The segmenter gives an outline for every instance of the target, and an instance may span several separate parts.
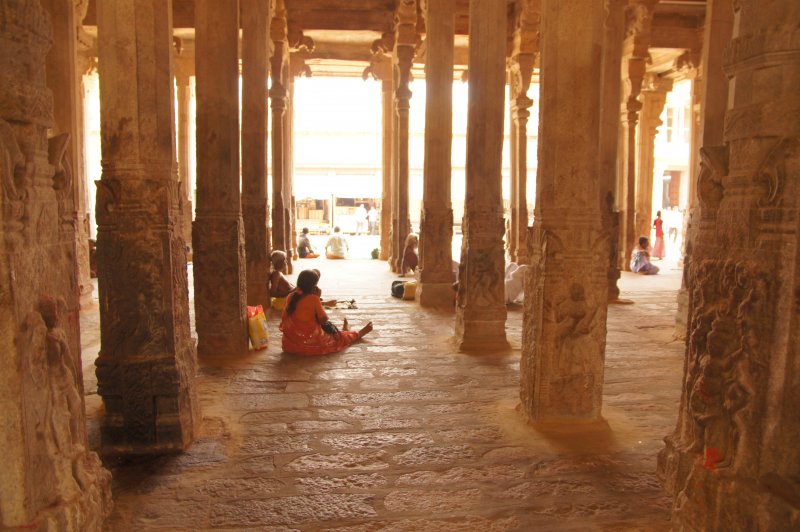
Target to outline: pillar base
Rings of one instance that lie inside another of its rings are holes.
[[[465,321],[457,315],[456,328],[454,340],[458,350],[464,352],[486,351],[497,352],[508,351],[511,347],[506,337],[505,330],[505,321],[485,321],[473,320]]]
[[[111,474],[103,468],[99,459],[94,452],[86,452],[76,463],[81,463],[81,480],[84,484],[79,495],[67,501],[42,511],[29,523],[0,523],[0,525],[38,530],[77,530],[89,532],[99,532],[104,529],[104,522],[111,513],[113,506],[111,487]]]
[[[422,282],[418,284],[416,295],[418,302],[422,307],[447,309],[452,310],[454,308],[456,293],[453,289],[452,283],[438,283],[430,282],[426,283]]]

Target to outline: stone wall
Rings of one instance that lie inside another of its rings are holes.
[[[70,167],[62,162],[70,138],[65,135],[47,139],[47,129],[53,125],[53,98],[45,83],[45,57],[52,39],[50,19],[37,0],[1,0],[0,5],[0,208],[2,220],[0,227],[0,417],[0,448],[4,454],[0,481],[0,526],[57,530],[99,530],[111,506],[110,476],[101,466],[96,454],[87,450],[81,371],[78,307],[79,290],[75,262],[75,230],[72,201],[74,182]]]

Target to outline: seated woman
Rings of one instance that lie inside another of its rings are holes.
[[[270,256],[272,268],[269,279],[269,294],[271,298],[271,307],[277,310],[283,310],[285,305],[287,296],[295,289],[295,286],[289,282],[284,275],[287,271],[287,259],[285,251],[275,250]]]
[[[317,284],[319,277],[314,270],[303,270],[297,278],[298,287],[288,298],[282,317],[280,328],[283,334],[282,343],[282,348],[285,353],[304,355],[323,355],[337,352],[343,349],[373,330],[372,321],[356,332],[350,330],[348,322],[344,320],[342,330],[330,333],[323,330],[322,324],[330,322],[317,293]]]
[[[404,276],[408,271],[413,275],[418,264],[418,257],[417,250],[419,243],[418,235],[411,233],[406,236],[400,272],[400,276]]]
[[[658,274],[660,268],[650,263],[649,256],[650,249],[648,237],[640,237],[638,245],[633,249],[630,266],[632,272],[648,275]]]
[[[299,258],[306,258],[310,259],[319,257],[319,254],[315,253],[315,251],[310,242],[308,235],[309,231],[307,227],[304,227],[302,230],[297,242],[297,250]]]

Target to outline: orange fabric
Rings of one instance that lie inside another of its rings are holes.
[[[290,315],[284,310],[280,326],[283,335],[282,342],[283,352],[301,355],[323,355],[337,352],[348,346],[358,339],[358,333],[351,331],[342,331],[335,335],[326,334],[319,325],[328,319],[318,295],[310,294],[302,298],[298,303],[294,313]],[[296,291],[289,296],[288,304],[291,299],[298,296]]]

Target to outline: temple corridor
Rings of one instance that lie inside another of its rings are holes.
[[[519,403],[519,367],[523,306],[509,307],[508,337],[513,349],[506,353],[459,354],[451,342],[454,315],[432,311],[390,297],[388,287],[395,278],[381,261],[355,260],[337,263],[321,260],[301,261],[298,266],[321,268],[323,294],[341,299],[355,298],[359,309],[332,311],[336,322],[346,316],[355,327],[373,319],[375,332],[343,353],[319,358],[303,358],[281,354],[277,316],[270,317],[271,347],[237,359],[201,359],[197,384],[203,415],[200,436],[184,455],[112,461],[114,511],[106,529],[115,531],[164,529],[337,530],[669,530],[670,499],[656,480],[656,455],[676,421],[685,344],[672,340],[680,272],[666,264],[660,276],[648,277],[624,273],[620,283],[623,297],[636,302],[632,305],[612,305],[609,310],[603,416],[609,425],[535,431],[515,409]],[[97,306],[81,317],[91,446],[98,447],[101,405],[91,360],[97,351]]]

